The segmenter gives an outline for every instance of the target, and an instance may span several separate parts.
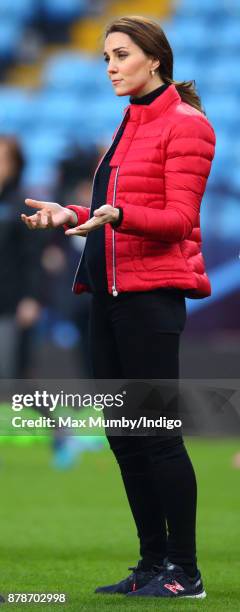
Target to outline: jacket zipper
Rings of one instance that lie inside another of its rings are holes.
[[[129,113],[129,108],[125,113],[125,114],[121,123],[110,146],[98,164],[94,174],[91,193],[91,202],[89,214],[89,220],[91,216],[91,215],[93,200],[93,193],[95,180],[98,169],[113,145],[122,126],[125,120],[128,113]],[[75,285],[80,267],[83,257],[86,246],[86,240],[85,243],[81,256],[80,260],[78,264],[73,283],[73,290]],[[113,207],[114,205],[116,197],[116,178],[118,174],[119,168],[118,166],[117,168],[117,173],[115,179],[114,190],[113,203]],[[119,294],[116,291],[116,288],[112,287],[112,291],[114,291],[117,293],[113,293],[114,297],[115,296]],[[114,261],[115,261],[115,248],[113,245]],[[114,271],[113,275],[114,279],[116,275],[116,271],[114,267]],[[113,244],[115,243],[115,235],[113,238]],[[113,285],[115,285],[115,281],[113,279]],[[113,229],[113,233],[114,235],[114,231]]]
[[[117,298],[118,293],[116,285],[116,261],[115,240],[115,231],[112,227],[112,250],[113,270],[113,278],[112,295]],[[120,167],[118,165],[116,172],[114,183],[114,189],[112,206],[115,207],[116,196],[117,182]]]

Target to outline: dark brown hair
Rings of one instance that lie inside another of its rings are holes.
[[[117,32],[122,32],[128,34],[131,38],[142,50],[147,55],[159,59],[160,63],[158,70],[160,76],[163,82],[169,84],[174,84],[182,100],[195,108],[201,112],[204,113],[200,98],[195,88],[195,81],[175,81],[173,78],[173,52],[166,36],[163,30],[158,23],[144,16],[124,16],[113,20],[106,26],[105,33],[105,40],[110,33]]]

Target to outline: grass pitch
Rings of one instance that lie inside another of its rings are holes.
[[[27,446],[5,444],[0,446],[1,503],[0,512],[0,593],[47,593],[62,592],[67,594],[67,604],[2,604],[2,610],[65,610],[70,612],[93,611],[115,612],[164,610],[169,611],[192,611],[200,608],[207,612],[240,612],[240,557],[239,553],[240,535],[239,507],[240,497],[240,471],[232,468],[232,455],[240,449],[240,440],[215,441],[195,439],[187,442],[197,474],[199,486],[198,537],[198,559],[208,597],[204,601],[180,600],[139,599],[133,602],[122,596],[106,596],[93,594],[95,586],[116,581],[128,575],[128,565],[134,565],[139,557],[135,527],[129,511],[117,466],[110,451],[104,450],[97,453],[86,453],[73,469],[61,473],[49,467],[52,452],[46,443]]]

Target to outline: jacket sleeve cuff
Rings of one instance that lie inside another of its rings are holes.
[[[138,207],[124,203],[122,208],[118,207],[122,212],[121,218],[121,222],[116,222],[118,223],[116,227],[117,231],[125,233],[129,233],[137,235],[141,235],[142,231],[146,228],[146,220],[144,217],[144,207],[141,207],[141,211]]]
[[[63,226],[65,231],[66,230],[75,227],[82,224],[87,221],[89,217],[89,213],[90,209],[89,208],[75,205],[69,205],[65,207],[70,210],[74,211],[77,216],[77,221],[75,226],[71,224],[64,224]]]
[[[122,207],[117,207],[117,208],[119,211],[119,218],[115,221],[112,222],[111,225],[114,229],[119,227],[121,224],[123,220],[123,211]]]

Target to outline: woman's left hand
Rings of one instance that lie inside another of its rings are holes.
[[[94,216],[90,218],[87,222],[83,224],[70,229],[66,230],[65,235],[75,235],[86,236],[90,232],[95,230],[107,223],[113,223],[119,219],[119,208],[114,208],[110,205],[106,204],[99,208],[94,211]]]

